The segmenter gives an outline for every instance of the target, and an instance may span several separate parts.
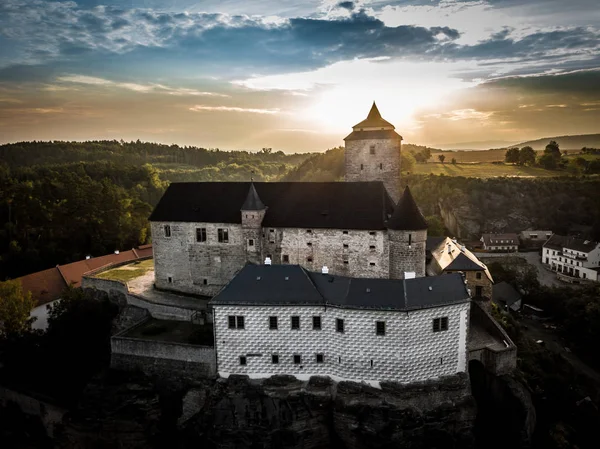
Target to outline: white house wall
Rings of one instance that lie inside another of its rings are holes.
[[[220,375],[241,374],[265,377],[277,374],[309,375],[326,374],[354,380],[413,382],[457,373],[466,370],[466,340],[468,323],[469,303],[407,312],[352,310],[329,307],[301,306],[214,306],[215,343],[217,350],[217,364]],[[246,329],[228,329],[228,319],[229,315],[244,316]],[[433,332],[433,318],[448,317],[448,331]],[[376,336],[376,321],[386,321],[386,336]],[[322,330],[312,330],[312,316],[321,316]],[[291,330],[291,318],[294,314],[300,317],[300,330]],[[278,316],[278,330],[269,330],[269,316]],[[336,331],[336,318],[344,319],[344,334]],[[293,364],[294,353],[302,356],[302,364]],[[324,363],[316,363],[316,353],[324,353]],[[279,354],[279,364],[272,364],[271,354]],[[247,356],[247,366],[240,365],[239,356]]]

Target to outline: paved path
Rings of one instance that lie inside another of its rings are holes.
[[[532,266],[536,267],[538,274],[538,279],[541,284],[547,286],[562,286],[566,285],[557,280],[555,273],[546,268],[541,261],[541,257],[537,252],[495,253],[487,253],[475,252],[474,255],[480,259],[488,259],[499,258],[516,257],[524,259]]]

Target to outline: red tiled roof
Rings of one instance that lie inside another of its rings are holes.
[[[17,278],[21,283],[24,292],[31,291],[32,298],[36,303],[36,305],[41,305],[58,299],[67,285],[57,267],[45,270]]]
[[[110,254],[79,261],[59,266],[49,269],[17,278],[21,282],[24,292],[30,291],[38,306],[52,301],[58,299],[67,285],[71,285],[75,287],[80,287],[83,275],[88,272],[111,264],[133,261],[145,257],[152,256],[152,244],[139,246],[139,248],[121,252],[118,254]]]

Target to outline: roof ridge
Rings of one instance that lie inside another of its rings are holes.
[[[304,274],[314,289],[316,291],[323,301],[324,305],[328,304],[326,299],[315,283],[312,279],[307,271],[301,265],[297,265]]]

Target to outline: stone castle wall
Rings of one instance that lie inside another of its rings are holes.
[[[394,139],[366,139],[362,140],[348,140],[345,144],[345,181],[351,182],[356,181],[382,181],[393,200],[396,204],[400,197],[401,141]],[[375,154],[371,154],[370,150],[371,146],[375,146]]]
[[[425,277],[425,252],[427,236],[427,231],[402,231],[388,230],[389,239],[390,265],[390,278],[397,279],[404,279],[404,272],[415,272],[417,277]]]
[[[334,307],[299,306],[293,307],[276,306],[270,307],[214,306],[215,338],[219,345],[218,360],[218,370],[220,374],[252,374],[266,377],[274,374],[315,375],[331,375],[346,379],[360,380],[413,382],[466,371],[469,303],[405,312],[342,309]],[[244,316],[245,329],[228,329],[228,319],[229,315]],[[433,332],[433,318],[448,317],[448,331]],[[376,321],[386,321],[386,335],[376,335]],[[269,316],[278,316],[278,330],[270,330],[269,325]],[[300,329],[291,329],[291,315],[300,316]],[[320,316],[322,325],[320,330],[313,329],[312,316]],[[339,317],[344,320],[344,333],[337,332],[336,321]],[[301,364],[295,364],[292,357],[296,354],[301,356]],[[272,354],[279,355],[279,364],[272,364]],[[317,363],[316,354],[324,354],[323,363]],[[246,356],[247,365],[240,365],[239,356]]]

